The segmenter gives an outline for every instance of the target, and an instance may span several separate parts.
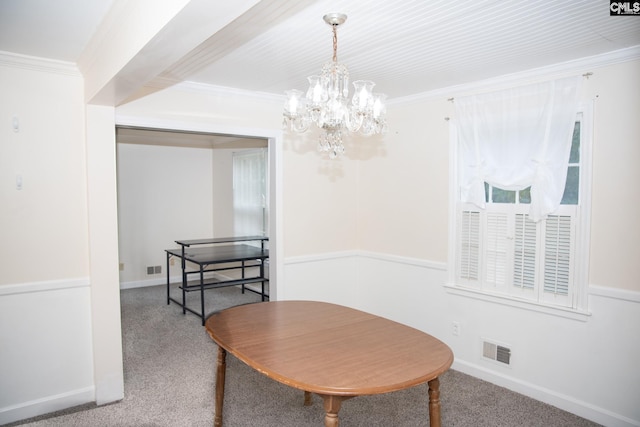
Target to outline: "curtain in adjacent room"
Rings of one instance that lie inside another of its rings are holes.
[[[233,153],[233,192],[234,214],[234,232],[236,236],[267,235],[267,206],[266,181],[267,177],[266,158],[266,149],[258,149],[256,150],[244,150]]]

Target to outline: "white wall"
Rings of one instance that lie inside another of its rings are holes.
[[[58,63],[25,61],[5,57],[0,65],[0,201],[0,223],[2,272],[0,276],[0,418],[0,424],[53,410],[91,401],[95,399],[89,256],[84,104],[83,99],[83,80],[74,68]],[[19,121],[19,132],[13,131],[12,120],[15,115]],[[22,189],[16,189],[16,175],[22,176]]]
[[[388,121],[391,125],[384,141],[384,154],[360,162],[358,181],[358,247],[370,251],[446,263],[448,251],[449,149],[449,122],[444,119],[451,115],[451,103],[443,96],[429,102],[409,102],[393,105],[388,108]]]
[[[86,105],[87,182],[89,229],[89,249],[91,292],[91,315],[94,363],[95,402],[100,405],[117,401],[124,397],[124,385],[120,299],[118,275],[118,261],[116,168],[114,108],[109,106]]]
[[[640,258],[640,228],[637,224],[637,213],[640,208],[640,198],[629,195],[628,186],[640,182],[640,169],[638,162],[640,155],[640,81],[637,77],[640,73],[640,60],[597,69],[585,84],[587,96],[594,100],[593,186],[591,218],[591,259],[589,272],[591,284],[640,292],[640,285],[635,268]]]
[[[8,66],[0,65],[0,87],[2,95],[0,106],[0,177],[2,244],[0,248],[0,258],[4,267],[0,279],[0,285],[55,279],[84,277],[88,275],[86,168],[84,140],[84,108],[81,76],[71,68],[50,67],[57,72],[26,65]],[[13,131],[12,123],[14,116],[19,123],[19,131]],[[16,180],[19,175],[22,181],[22,190],[16,189]],[[56,245],[64,244],[64,250],[51,250]],[[40,268],[33,268],[34,259]]]
[[[120,262],[124,267],[120,274],[121,286],[125,288],[166,282],[166,249],[177,247],[175,240],[193,239],[213,236],[212,150],[203,148],[126,144],[118,143],[117,150],[119,241]],[[162,274],[147,275],[146,266],[162,266]],[[180,276],[177,266],[172,275]]]
[[[95,397],[91,324],[90,291],[88,279],[67,280],[26,283],[0,286],[0,340],[2,348],[0,354],[0,425],[9,422],[93,401]]]

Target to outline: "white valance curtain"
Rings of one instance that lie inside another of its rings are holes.
[[[577,76],[484,94],[455,98],[456,125],[457,129],[461,200],[473,203],[481,208],[485,208],[485,192],[484,183],[506,190],[521,190],[531,186],[530,218],[535,221],[543,219],[559,207],[564,190],[574,125],[579,106],[579,94],[582,78]]]

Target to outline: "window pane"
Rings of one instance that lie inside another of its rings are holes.
[[[579,196],[579,167],[575,166],[569,166],[567,173],[567,178],[564,192],[561,204],[572,205],[577,205]]]
[[[500,188],[492,187],[492,201],[495,203],[515,203],[515,191],[511,191],[499,189]]]
[[[528,187],[518,192],[520,193],[519,194],[519,203],[527,204],[531,204],[531,200],[530,187]]]
[[[581,124],[578,120],[575,124],[572,142],[570,154],[569,163],[577,164],[580,160],[580,126]]]

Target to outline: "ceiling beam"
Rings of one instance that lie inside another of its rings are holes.
[[[78,66],[85,79],[85,101],[91,104],[117,106],[133,96],[144,86],[211,36],[222,29],[260,1],[256,0],[170,0],[159,2],[152,0],[144,0],[134,1],[116,0],[113,6],[78,62]]]

